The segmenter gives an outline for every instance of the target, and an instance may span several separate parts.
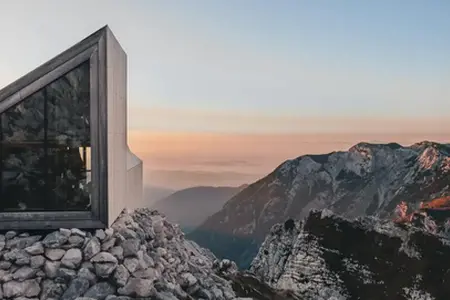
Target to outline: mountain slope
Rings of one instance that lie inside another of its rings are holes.
[[[303,299],[323,300],[327,299],[404,300],[416,299],[431,300],[447,299],[450,292],[450,277],[448,273],[450,262],[447,258],[450,254],[450,244],[448,228],[436,222],[428,216],[416,215],[412,223],[400,224],[371,217],[364,217],[352,220],[335,215],[329,210],[311,212],[304,222],[290,220],[284,223],[274,225],[260,249],[250,269],[256,277],[266,282],[275,289],[289,291]]]
[[[327,208],[348,217],[371,215],[382,217],[390,217],[397,204],[404,200],[412,208],[418,207],[420,202],[450,195],[450,145],[430,142],[421,142],[405,148],[397,143],[383,144],[360,143],[343,152],[334,152],[322,155],[306,155],[284,162],[269,175],[254,183],[227,202],[221,210],[209,218],[195,231],[188,236],[201,245],[210,249],[220,257],[228,257],[236,262],[242,267],[248,266],[259,245],[272,226],[289,218],[300,219],[306,216],[310,210]]]
[[[144,186],[144,192],[143,190],[144,198],[150,207],[151,206],[153,205],[162,199],[163,199],[169,196],[175,192],[175,190],[170,189],[162,187],[147,185],[148,186]]]
[[[165,198],[160,200],[151,207],[165,214],[169,221],[180,224],[183,229],[188,231],[198,226],[205,221],[207,217],[212,215],[221,209],[226,202],[247,186],[233,187],[215,187],[202,186],[184,189],[176,192]]]

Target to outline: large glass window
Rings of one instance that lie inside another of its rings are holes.
[[[90,209],[91,191],[91,173],[90,151],[91,147],[90,130],[90,77],[89,62],[86,62],[9,109],[0,114],[1,127],[0,132],[0,212],[29,211],[81,211]]]

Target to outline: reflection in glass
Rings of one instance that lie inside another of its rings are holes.
[[[88,210],[90,205],[90,149],[91,145],[90,136],[90,92],[89,63],[86,62],[24,100],[0,114],[1,125],[0,132],[0,212],[15,211],[37,211]]]

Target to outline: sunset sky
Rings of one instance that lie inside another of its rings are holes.
[[[176,189],[196,185],[237,185],[251,182],[263,176],[285,160],[307,153],[320,153],[346,149],[360,141],[412,143],[427,139],[450,143],[450,1],[386,0],[375,1],[229,0],[136,0],[130,1],[100,0],[90,1],[16,0],[3,3],[0,12],[0,30],[3,42],[0,48],[0,86],[5,86],[106,24],[110,27],[128,54],[129,143],[131,147],[145,162],[146,184]]]

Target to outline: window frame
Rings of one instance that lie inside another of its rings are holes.
[[[107,226],[108,199],[107,174],[107,116],[106,81],[106,28],[102,28],[82,41],[0,91],[0,113],[17,104],[44,87],[89,60],[90,68],[90,115],[91,121],[90,125],[91,145],[91,171],[92,185],[90,210],[84,211],[10,212],[0,212],[0,230],[75,228],[103,228]]]

